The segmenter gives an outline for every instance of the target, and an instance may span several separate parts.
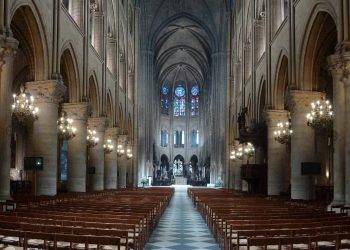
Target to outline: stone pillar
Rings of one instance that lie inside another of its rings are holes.
[[[84,0],[70,0],[69,3],[69,12],[72,17],[78,26],[82,29],[84,24],[83,19],[84,21]]]
[[[120,59],[119,68],[120,66],[119,73],[119,85],[124,91],[126,87],[126,62],[125,57],[122,56]]]
[[[103,12],[98,11],[94,11],[91,13],[93,20],[92,40],[92,43],[95,49],[99,56],[103,56]]]
[[[117,51],[117,41],[116,39],[112,37],[108,37],[107,44],[107,67],[113,75],[116,75],[117,72],[116,67],[116,63],[117,57],[116,59]]]
[[[336,118],[340,118],[340,121],[344,122],[343,117],[345,118],[345,128],[345,133],[337,135],[339,136],[337,137],[342,137],[342,135],[345,135],[345,204],[346,206],[350,206],[350,133],[349,129],[350,125],[350,74],[350,52],[344,52],[342,56],[343,57],[344,65],[344,77],[343,82],[344,80],[345,94],[345,116],[341,116]],[[336,116],[338,116],[337,113]]]
[[[134,74],[133,72],[129,72],[128,77],[128,86],[127,90],[128,94],[128,97],[132,102],[134,98],[133,99],[134,91]]]
[[[29,82],[25,85],[32,96],[36,97],[36,105],[39,109],[38,120],[35,121],[30,135],[31,141],[31,155],[43,157],[44,161],[43,167],[43,171],[37,171],[36,174],[36,184],[35,182],[36,195],[56,195],[57,191],[57,165],[58,159],[57,152],[58,144],[57,131],[58,109],[58,105],[67,88],[60,82],[53,80],[44,81]]]
[[[68,140],[68,176],[67,187],[69,192],[86,192],[86,168],[87,146],[87,121],[89,104],[84,102],[84,103],[63,103],[63,109],[67,114],[68,117],[74,120],[72,125],[77,129],[76,136]]]
[[[265,16],[259,16],[259,18],[254,20],[255,36],[255,50],[254,52],[255,64],[258,62],[265,51]]]
[[[114,146],[114,150],[111,153],[105,154],[105,162],[104,183],[104,188],[107,189],[115,189],[118,187],[117,184],[117,137],[119,130],[119,128],[114,127],[116,128],[107,128],[106,132],[105,133],[105,138],[111,140]]]
[[[296,199],[311,200],[315,198],[315,189],[314,178],[310,176],[301,176],[301,162],[311,162],[315,160],[315,138],[313,129],[307,125],[306,115],[311,111],[311,103],[321,98],[323,94],[319,92],[307,91],[293,90],[290,92],[291,98],[292,111],[291,116],[291,121],[293,128],[293,134],[291,138],[291,198]]]
[[[284,122],[288,121],[288,111],[284,110],[268,110],[266,113],[266,117],[268,129],[268,176],[267,180],[268,186],[268,195],[278,195],[288,189],[289,179],[285,179],[290,175],[286,172],[290,170],[290,163],[288,160],[287,145],[282,144],[278,143],[275,139],[274,132],[277,128],[277,122]]]
[[[233,169],[234,175],[234,190],[241,191],[242,189],[241,169],[241,167],[243,163],[241,159],[240,161],[237,157],[236,160],[234,162],[234,171]],[[236,152],[237,152],[237,148],[239,144],[239,141],[235,140],[234,143]]]
[[[96,118],[88,118],[88,125],[89,129],[96,130],[96,135],[99,139],[99,143],[94,147],[89,149],[89,156],[88,167],[95,167],[95,172],[92,176],[91,191],[99,191],[104,189],[104,161],[105,163],[104,154],[104,150],[103,146],[105,141],[105,132],[107,121],[105,117],[98,117]]]
[[[332,204],[335,205],[343,205],[345,202],[345,137],[336,135],[345,135],[344,124],[345,126],[344,116],[345,118],[345,91],[343,79],[343,69],[341,59],[339,55],[331,55],[328,59],[329,68],[332,74],[333,82],[333,109],[334,113],[333,128],[334,132],[333,141],[334,148],[333,163],[333,187],[334,192]]]
[[[128,135],[119,135],[118,138],[118,145],[123,145],[125,151],[123,155],[118,157],[118,174],[119,172],[118,179],[118,188],[125,188],[127,183],[127,175],[126,177],[127,169],[126,148],[127,136]]]
[[[10,174],[11,154],[11,150],[10,146],[11,142],[11,128],[12,122],[11,117],[12,93],[13,71],[13,64],[18,44],[18,41],[12,38],[7,38],[4,45],[0,49],[0,163],[0,200],[10,198]]]

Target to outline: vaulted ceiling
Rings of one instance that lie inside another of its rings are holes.
[[[144,12],[144,28],[143,32],[147,32],[148,46],[154,53],[154,64],[156,75],[156,80],[160,85],[164,83],[175,84],[180,81],[191,85],[195,83],[201,86],[205,83],[210,71],[211,59],[211,54],[217,49],[220,29],[220,23],[222,10],[227,8],[227,1],[223,0],[144,0],[141,5]]]

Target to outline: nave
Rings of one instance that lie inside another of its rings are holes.
[[[155,230],[151,236],[149,241],[145,248],[147,250],[188,250],[193,249],[200,250],[220,250],[216,242],[204,221],[192,203],[187,194],[188,186],[180,185],[175,185],[175,192],[170,203]]]

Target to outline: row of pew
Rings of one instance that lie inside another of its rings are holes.
[[[231,190],[217,189],[210,189],[188,188],[188,194],[207,224],[222,249],[226,250],[230,249],[346,249],[350,249],[350,217],[343,213],[336,213],[331,211],[327,211],[326,207],[300,202],[281,200],[276,198],[257,196],[236,192]]]
[[[103,249],[107,250],[118,249],[142,249],[166,208],[174,192],[174,188],[149,188],[145,189],[105,191],[91,193],[63,194],[53,197],[21,198],[10,203],[15,204],[12,209],[0,212],[0,248],[12,247],[46,249]]]

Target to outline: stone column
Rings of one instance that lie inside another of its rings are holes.
[[[93,20],[93,41],[92,39],[93,45],[94,47],[99,56],[102,57],[103,55],[103,31],[103,12],[98,11],[94,11],[91,13]]]
[[[105,138],[111,140],[114,146],[114,150],[111,153],[105,154],[105,163],[104,182],[104,188],[107,189],[115,189],[118,187],[117,184],[117,136],[119,132],[119,128],[113,127],[115,128],[107,128],[105,134]]]
[[[234,175],[234,190],[241,191],[242,189],[241,169],[241,167],[243,162],[237,158],[236,159],[234,162],[234,171],[233,169]],[[237,146],[239,145],[239,141],[235,140],[234,145],[235,145],[235,149],[237,152]]]
[[[343,79],[343,69],[341,59],[339,55],[331,55],[328,59],[329,68],[332,74],[333,82],[333,109],[334,113],[333,128],[334,132],[333,141],[334,148],[333,163],[333,180],[334,192],[332,204],[335,205],[343,205],[345,202],[345,136],[344,138],[345,132],[344,127],[345,123],[344,119],[345,115],[345,91]]]
[[[116,59],[117,49],[117,40],[113,37],[108,37],[107,44],[107,67],[113,75],[116,75],[117,72],[116,67],[116,63],[117,57]]]
[[[345,135],[345,204],[346,206],[350,206],[350,130],[349,132],[350,124],[350,52],[344,52],[342,56],[343,57],[344,65],[344,77],[343,82],[344,80],[345,94],[345,116],[337,117],[342,121],[344,122],[341,118],[345,117],[345,128],[345,133],[337,135],[339,136],[337,137],[342,137],[342,135]],[[337,113],[336,116],[338,116]]]
[[[126,149],[127,135],[119,135],[118,138],[118,145],[123,145],[125,151],[123,155],[118,157],[118,174],[119,172],[118,179],[118,188],[125,188],[127,183],[127,179],[126,175],[127,171],[127,164],[126,153]]]
[[[87,146],[87,121],[89,104],[85,102],[83,103],[63,103],[63,109],[67,114],[68,117],[74,120],[72,125],[77,129],[76,136],[68,140],[68,176],[67,187],[69,192],[86,192],[86,168]]]
[[[121,57],[120,59],[119,68],[120,66],[119,73],[119,85],[125,92],[126,84],[126,62],[125,57]]]
[[[0,200],[10,198],[10,174],[11,154],[11,150],[10,146],[11,142],[11,130],[12,122],[11,117],[12,93],[13,71],[13,64],[17,49],[18,41],[13,38],[7,38],[4,43],[0,49],[0,163]]]
[[[290,170],[290,162],[288,162],[287,145],[282,144],[278,143],[275,139],[274,132],[277,128],[277,122],[284,122],[288,121],[288,111],[284,110],[268,110],[266,113],[266,117],[268,129],[268,176],[267,180],[268,186],[268,195],[278,195],[282,192],[286,191],[290,180],[285,178],[290,175],[286,172]]]
[[[128,86],[127,90],[128,94],[128,97],[132,102],[134,98],[133,99],[134,91],[134,74],[133,72],[129,72],[128,77]]]
[[[60,82],[53,80],[44,81],[29,82],[25,85],[32,96],[36,97],[36,105],[39,109],[38,120],[35,121],[30,135],[31,141],[31,156],[38,156],[43,157],[44,161],[43,167],[43,171],[36,171],[36,183],[34,183],[36,191],[36,195],[56,195],[57,191],[57,158],[58,160],[57,152],[58,144],[57,131],[58,109],[58,105],[67,88]]]
[[[307,125],[306,116],[311,110],[311,103],[323,97],[323,94],[319,92],[307,91],[293,90],[290,92],[291,98],[291,121],[293,128],[293,134],[291,138],[291,199],[297,199],[310,200],[315,198],[315,189],[314,178],[310,176],[301,176],[301,162],[311,162],[315,160],[315,138],[313,129]]]
[[[105,141],[105,132],[107,121],[105,117],[98,117],[96,118],[88,118],[88,125],[89,129],[96,130],[96,135],[99,139],[99,143],[94,147],[89,149],[89,162],[88,160],[89,167],[95,167],[95,172],[92,176],[91,191],[99,191],[104,189],[104,150],[103,146]]]
[[[84,21],[84,0],[70,0],[69,3],[69,12],[72,17],[78,26],[82,29],[84,24],[83,19]]]

